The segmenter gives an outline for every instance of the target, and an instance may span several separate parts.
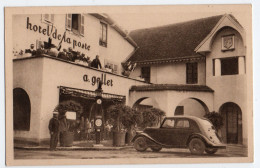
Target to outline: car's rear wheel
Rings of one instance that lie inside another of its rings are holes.
[[[214,148],[206,148],[205,151],[207,154],[215,154],[216,153],[218,149]]]
[[[141,151],[141,152],[145,151],[148,147],[146,141],[147,140],[143,137],[138,137],[134,142],[134,147],[137,151]]]
[[[152,151],[154,152],[158,152],[163,148],[160,146],[151,146]]]
[[[205,151],[205,145],[203,141],[201,139],[197,138],[193,138],[189,143],[189,149],[192,154],[200,155],[204,153],[203,152]]]

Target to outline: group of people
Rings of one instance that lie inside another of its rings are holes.
[[[20,49],[19,54],[17,51],[13,51],[14,55],[19,55],[28,54],[31,56],[39,56],[43,54],[47,54],[47,55],[62,59],[67,61],[76,62],[80,62],[87,66],[99,69],[102,69],[102,67],[101,63],[99,59],[99,55],[96,55],[96,58],[92,60],[91,61],[90,57],[85,55],[85,54],[78,51],[74,51],[70,46],[68,49],[64,48],[60,52],[61,47],[57,47],[50,42],[50,45],[49,43],[43,44],[44,43],[39,44],[39,48],[37,49],[35,49],[35,45],[31,43],[29,49],[21,50]]]
[[[93,118],[91,121],[87,118],[85,118],[81,116],[80,120],[76,120],[75,125],[73,126],[69,123],[66,117],[66,115],[59,114],[57,110],[53,112],[53,117],[51,118],[49,122],[50,140],[50,150],[56,150],[57,145],[59,140],[61,146],[65,146],[63,139],[63,138],[67,131],[76,132],[80,135],[80,140],[94,140],[94,136],[93,138],[92,135],[95,135],[94,122]],[[107,122],[109,121],[106,121],[104,126],[104,130],[102,136],[102,140],[107,139],[111,139],[112,135],[111,133],[112,127],[113,126]]]

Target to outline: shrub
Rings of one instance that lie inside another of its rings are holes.
[[[220,114],[220,113],[214,111],[212,112],[207,113],[204,117],[209,119],[212,123],[216,129],[217,130],[219,130],[223,125],[223,118]]]

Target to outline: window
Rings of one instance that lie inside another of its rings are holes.
[[[80,14],[67,14],[66,17],[66,29],[71,31],[76,34],[84,35],[84,16]]]
[[[102,22],[100,22],[100,37],[99,44],[102,46],[107,47],[107,24],[106,24]]]
[[[196,84],[198,81],[198,77],[197,70],[198,68],[197,63],[187,63],[186,66],[186,83],[189,84]]]
[[[174,123],[175,123],[174,119],[166,119],[162,126],[164,128],[174,128]]]
[[[176,126],[176,128],[189,128],[190,126],[189,121],[187,120],[178,120]]]
[[[42,20],[43,22],[52,23],[54,22],[54,14],[43,14],[42,16]]]
[[[221,75],[233,75],[238,74],[238,57],[234,57],[232,58],[227,58],[221,59]]]
[[[115,63],[110,62],[110,61],[105,59],[104,61],[105,65],[104,63],[105,66],[104,66],[106,70],[106,71],[111,72],[117,74],[118,72],[118,65]]]
[[[30,100],[28,95],[25,90],[24,90],[20,88],[15,88],[13,91],[13,128],[14,130],[29,131],[30,129],[30,123],[31,107]]]
[[[150,67],[142,67],[141,70],[141,77],[145,79],[145,82],[150,82]]]

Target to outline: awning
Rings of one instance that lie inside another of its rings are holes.
[[[79,97],[89,99],[95,99],[97,95],[98,94],[94,91],[87,90],[74,88],[62,86],[57,87],[60,89],[60,95],[69,95],[75,97]],[[121,102],[125,101],[126,97],[122,95],[111,94],[109,93],[102,93],[102,98],[105,99],[109,99],[116,100]]]

